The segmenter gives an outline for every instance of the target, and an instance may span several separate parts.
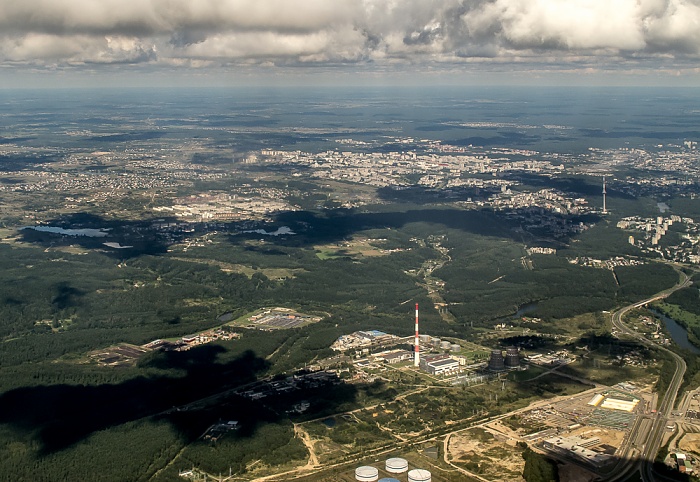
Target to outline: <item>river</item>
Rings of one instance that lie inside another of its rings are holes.
[[[654,311],[655,315],[662,320],[671,337],[676,344],[682,348],[687,350],[695,354],[700,354],[700,349],[691,343],[689,341],[687,332],[685,328],[677,322],[671,318],[658,311]]]

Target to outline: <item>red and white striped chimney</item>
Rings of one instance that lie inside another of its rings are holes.
[[[415,342],[414,365],[415,367],[419,367],[419,349],[420,351],[419,342],[419,332],[418,309],[418,303],[416,303],[415,308]]]

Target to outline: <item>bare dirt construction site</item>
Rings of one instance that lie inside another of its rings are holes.
[[[696,454],[700,453],[700,433],[685,433],[679,442],[678,446],[680,450]]]
[[[111,347],[101,350],[97,350],[90,353],[89,357],[101,365],[110,366],[131,366],[135,365],[139,358],[149,351],[143,347],[127,344],[123,344]]]
[[[524,462],[521,449],[517,448],[514,441],[500,436],[495,436],[491,433],[481,428],[475,428],[450,437],[447,449],[447,456],[449,461],[489,480],[507,482],[522,481],[522,475],[524,467]]]

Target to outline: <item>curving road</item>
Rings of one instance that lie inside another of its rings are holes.
[[[668,349],[649,340],[643,335],[627,327],[623,322],[623,318],[630,310],[641,307],[649,303],[665,298],[675,291],[688,286],[691,282],[689,277],[681,271],[677,270],[680,277],[680,282],[670,289],[665,290],[650,298],[622,308],[612,314],[612,325],[621,332],[645,345],[664,351],[671,356],[676,365],[673,377],[665,393],[658,406],[656,415],[651,419],[651,423],[641,423],[641,417],[636,421],[629,434],[626,444],[621,452],[621,460],[612,471],[615,475],[606,480],[613,481],[623,480],[634,470],[641,470],[642,481],[653,482],[662,479],[653,472],[653,463],[661,445],[669,415],[673,409],[686,368],[686,364],[682,357]],[[636,454],[631,445],[633,440],[644,440],[641,452]],[[635,459],[631,459],[631,455],[637,455]]]

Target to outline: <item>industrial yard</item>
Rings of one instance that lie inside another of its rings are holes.
[[[647,409],[646,394],[630,393],[631,384],[621,384],[624,386],[591,388],[573,396],[559,396],[547,401],[536,401],[529,406],[480,423],[475,419],[471,427],[460,429],[456,422],[444,423],[454,429],[445,435],[433,438],[437,443],[434,450],[418,450],[414,457],[401,456],[412,460],[411,464],[429,471],[433,481],[448,481],[471,480],[467,473],[486,480],[508,482],[520,480],[525,462],[522,455],[526,445],[570,459],[577,455],[593,470],[606,466],[629,433],[626,428],[614,428],[621,413],[630,414],[634,418]],[[407,444],[411,439],[424,440],[425,430],[412,431],[409,424],[396,424],[412,415],[421,418],[431,417],[432,399],[437,399],[439,391],[418,389],[401,396],[393,403],[385,403],[301,424],[302,430],[307,434],[309,446],[319,464],[328,464],[335,460],[351,458],[357,462],[343,471],[334,472],[331,479],[326,470],[317,476],[301,479],[311,481],[345,481],[380,480],[389,476],[404,482],[406,476],[387,471],[381,458],[375,458],[370,461],[358,457],[357,449],[363,447],[380,450],[392,437],[396,444]],[[452,405],[451,391],[442,389],[440,399],[447,405]],[[589,480],[592,472],[579,469],[580,480]],[[488,383],[484,388],[488,394]]]
[[[469,482],[473,479],[441,461],[426,455],[422,447],[417,450],[404,452],[397,455],[390,452],[352,464],[346,464],[329,473],[304,477],[297,479],[303,482],[346,482],[369,481],[392,482],[398,481],[403,482]]]
[[[284,329],[299,328],[320,321],[323,317],[305,314],[297,312],[293,309],[281,307],[275,307],[273,308],[262,308],[232,321],[227,322],[227,326],[239,326],[267,331]]]
[[[241,327],[266,331],[299,328],[320,321],[321,317],[299,313],[289,308],[277,307],[273,308],[263,308],[235,320],[231,321],[231,316],[228,312],[218,318],[226,323],[220,327],[191,334],[176,338],[154,340],[139,346],[125,343],[90,352],[87,357],[102,366],[133,366],[144,355],[152,350],[171,351],[187,351],[195,347],[217,341],[227,341],[241,338],[242,334],[232,330],[237,327]]]
[[[222,327],[171,339],[157,339],[140,346],[124,343],[88,353],[88,358],[101,366],[122,367],[135,365],[142,356],[154,350],[167,351],[187,351],[195,347],[217,341],[227,341],[241,338],[241,334]]]
[[[120,344],[120,345],[100,350],[96,350],[90,353],[89,354],[89,358],[104,366],[130,366],[135,364],[141,356],[150,351],[148,348],[127,344]]]

